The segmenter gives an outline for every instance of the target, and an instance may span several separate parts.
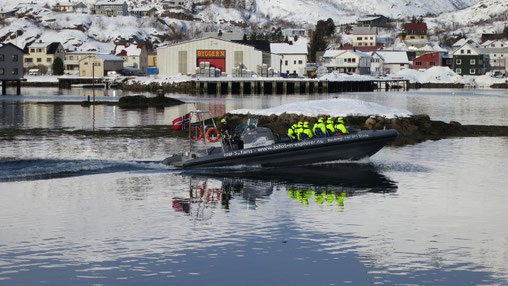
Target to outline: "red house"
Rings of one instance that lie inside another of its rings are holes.
[[[435,66],[440,66],[441,64],[441,57],[439,52],[433,52],[435,53],[426,54],[416,58],[413,61],[413,69],[418,69],[416,70],[423,69],[428,69]]]

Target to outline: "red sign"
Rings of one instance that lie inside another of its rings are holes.
[[[197,50],[197,58],[225,58],[225,50]]]

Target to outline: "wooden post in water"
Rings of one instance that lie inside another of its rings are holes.
[[[272,81],[272,93],[274,96],[277,92],[277,83],[276,81]]]
[[[244,81],[242,81],[244,80],[240,81],[240,94],[243,95],[244,93]]]
[[[258,92],[262,95],[266,94],[265,93],[265,83],[266,82],[262,81],[260,83],[260,92]]]
[[[287,81],[283,81],[283,94],[286,95],[287,93]]]
[[[208,85],[208,81],[204,81],[203,84],[204,85],[203,88],[203,94],[209,94]]]
[[[250,93],[251,95],[256,94],[256,83],[258,82],[252,81],[251,82],[251,89]]]
[[[299,95],[300,93],[300,89],[301,81],[295,81],[294,84],[294,94]]]
[[[221,95],[222,91],[221,93],[222,87],[222,83],[221,81],[217,81],[216,88],[216,93],[217,95]]]
[[[228,81],[228,94],[232,94],[233,85],[232,81]]]
[[[21,81],[19,80],[17,80],[16,83],[17,92],[16,93],[17,95],[21,95]]]
[[[2,83],[2,95],[6,95],[7,81],[3,80]]]

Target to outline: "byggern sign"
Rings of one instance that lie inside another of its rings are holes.
[[[225,58],[225,50],[197,50],[197,58]]]

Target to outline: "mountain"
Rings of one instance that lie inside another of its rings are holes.
[[[309,28],[320,19],[332,18],[336,24],[355,22],[358,17],[373,13],[382,14],[394,19],[399,19],[427,15],[430,28],[449,25],[452,30],[457,27],[464,29],[469,26],[473,32],[472,20],[485,21],[494,16],[501,19],[502,15],[507,15],[506,0],[289,0],[207,0],[187,0],[186,9],[171,10],[164,16],[157,18],[137,18],[133,16],[119,17],[105,17],[87,14],[71,14],[52,11],[50,7],[60,1],[52,0],[37,0],[35,5],[30,5],[19,10],[16,18],[0,20],[0,41],[12,42],[20,46],[36,40],[51,41],[61,41],[65,48],[71,50],[95,50],[107,52],[112,49],[115,40],[132,38],[151,41],[158,45],[198,37],[201,32],[223,30],[251,31],[255,29],[259,31],[266,31],[274,27],[302,27]],[[155,7],[162,10],[162,0],[127,0],[130,9],[140,7]],[[0,0],[3,9],[13,8],[21,2],[16,0]],[[91,6],[96,0],[80,0]]]

